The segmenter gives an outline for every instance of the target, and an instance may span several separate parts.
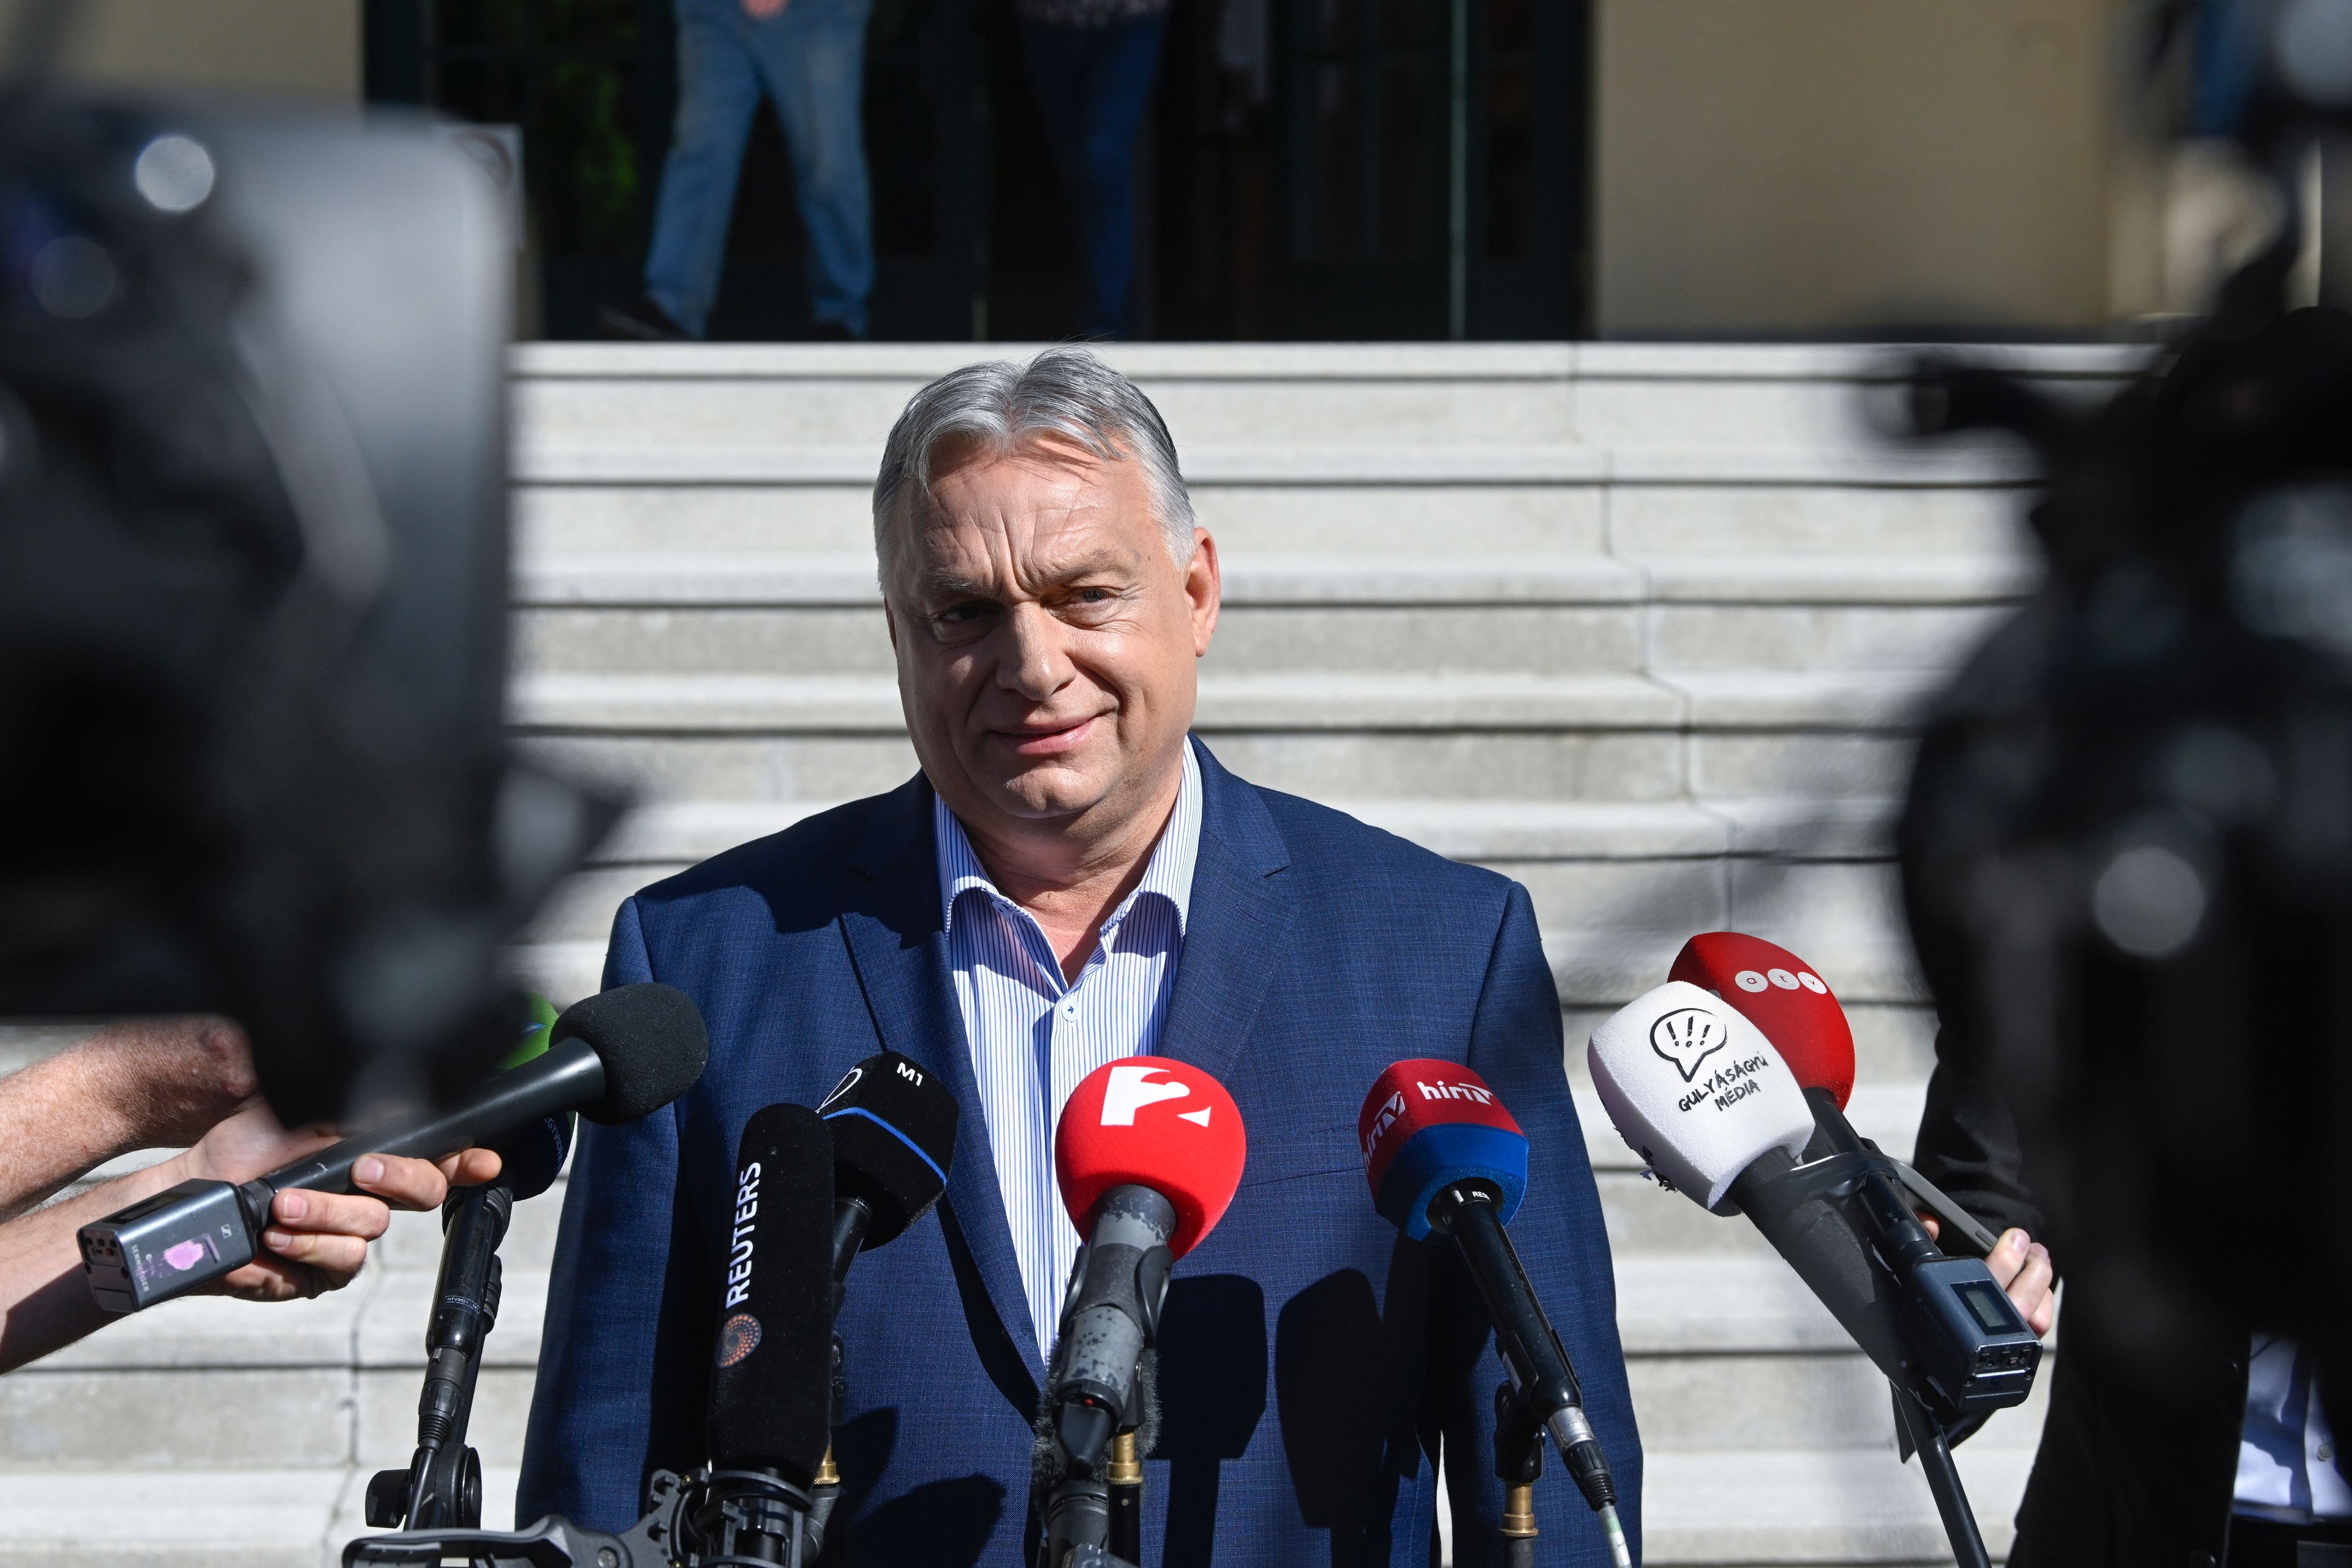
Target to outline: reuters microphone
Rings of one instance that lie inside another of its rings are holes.
[[[1139,1378],[1142,1353],[1154,1343],[1172,1265],[1212,1231],[1232,1200],[1245,1163],[1246,1136],[1238,1110],[1224,1086],[1198,1068],[1165,1058],[1137,1057],[1105,1065],[1080,1081],[1063,1108],[1055,1139],[1055,1170],[1064,1204],[1084,1244],[1074,1263],[1036,1436],[1038,1472],[1048,1491],[1044,1502],[1047,1568],[1062,1568],[1074,1551],[1136,1562],[1139,1555],[1140,1456],[1134,1452],[1134,1433],[1144,1402]]]
[[[1548,1432],[1601,1524],[1614,1563],[1624,1568],[1632,1562],[1605,1455],[1581,1406],[1580,1386],[1559,1339],[1544,1314],[1505,1227],[1525,1197],[1529,1148],[1523,1131],[1485,1082],[1465,1066],[1439,1058],[1394,1062],[1374,1081],[1360,1113],[1359,1134],[1375,1207],[1412,1240],[1453,1239],[1488,1310],[1517,1415],[1530,1429]],[[1533,1540],[1530,1520],[1513,1542]],[[1507,1439],[1498,1409],[1497,1444]]]
[[[813,1563],[819,1547],[809,1538],[814,1489],[831,1444],[834,1158],[827,1127],[814,1110],[789,1103],[770,1105],[751,1116],[742,1135],[725,1255],[721,1262],[708,1429],[709,1470],[682,1511],[681,1530],[707,1561],[799,1565]]]

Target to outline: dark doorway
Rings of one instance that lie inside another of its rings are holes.
[[[1155,105],[1139,156],[1139,295],[1144,335],[1166,339],[1412,340],[1570,338],[1581,332],[1587,306],[1588,0],[1173,0]],[[1011,0],[875,0],[864,105],[878,253],[873,335],[897,340],[1050,340],[1073,331],[1079,311],[1076,244],[1022,68]],[[551,339],[592,336],[596,305],[635,293],[677,92],[668,0],[367,0],[368,96],[523,127],[537,331]],[[761,111],[743,166],[713,338],[791,339],[808,331],[790,164],[772,113]]]

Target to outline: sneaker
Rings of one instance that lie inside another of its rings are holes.
[[[625,304],[603,306],[598,312],[597,322],[605,336],[612,339],[647,342],[691,342],[690,335],[650,298],[642,296]]]

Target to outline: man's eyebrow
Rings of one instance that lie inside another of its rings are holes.
[[[917,589],[928,598],[972,598],[993,601],[1000,597],[997,588],[952,571],[938,570],[923,573],[918,579]],[[1128,556],[1114,550],[1096,551],[1055,565],[1046,578],[1049,584],[1063,585],[1095,574],[1123,572],[1132,563]]]

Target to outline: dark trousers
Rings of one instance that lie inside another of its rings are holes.
[[[2338,1521],[2300,1524],[2277,1522],[2240,1514],[2231,1520],[2227,1568],[2352,1568],[2352,1524]]]
[[[1024,22],[1021,32],[1027,72],[1079,237],[1087,289],[1081,335],[1124,340],[1134,333],[1133,289],[1135,205],[1133,166],[1136,145],[1153,84],[1165,21],[1164,14],[1092,28]]]

